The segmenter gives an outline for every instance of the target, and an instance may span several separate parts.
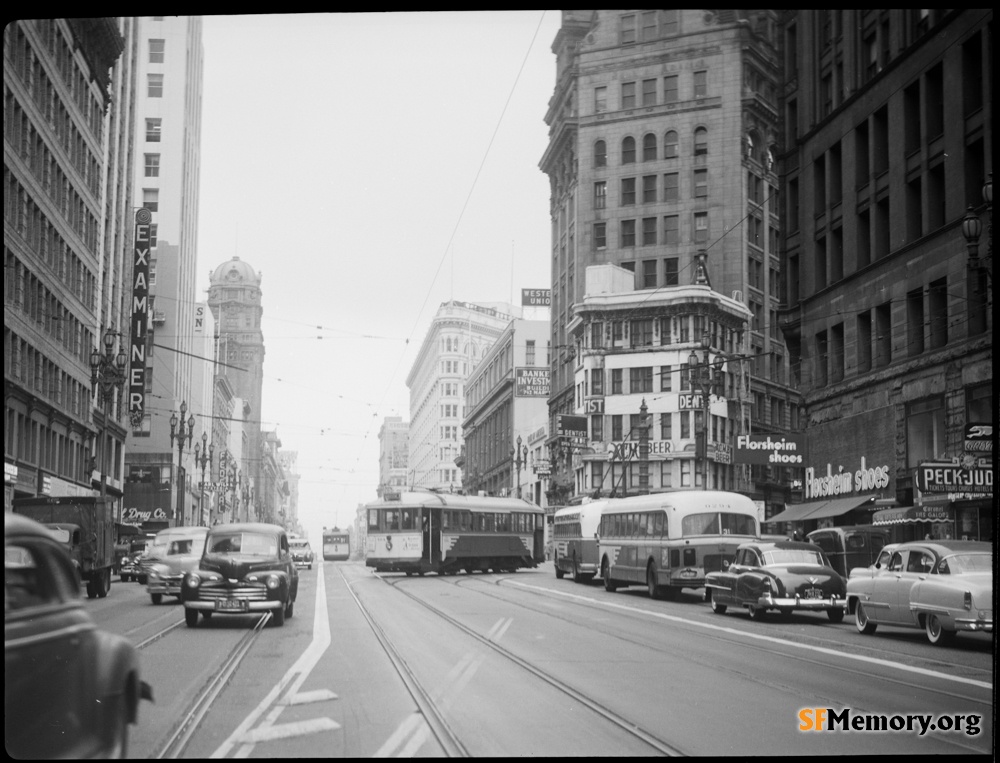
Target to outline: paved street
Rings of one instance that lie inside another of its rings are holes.
[[[872,637],[857,634],[852,617],[834,626],[824,615],[802,614],[756,622],[739,612],[716,616],[694,590],[677,602],[651,601],[640,588],[608,593],[602,587],[555,579],[551,563],[517,574],[437,576],[376,575],[358,562],[327,563],[303,572],[295,615],[281,628],[265,627],[253,638],[254,616],[217,617],[187,629],[178,603],[153,606],[140,585],[115,582],[111,597],[86,602],[98,622],[140,644],[173,623],[179,626],[142,647],[144,677],[152,683],[156,702],[144,705],[129,748],[133,757],[156,757],[168,747],[182,757],[267,757],[634,755],[672,753],[703,755],[938,753],[990,752],[992,741],[992,643],[989,635],[961,635],[951,647],[932,647],[920,631],[885,628]],[[980,716],[979,733],[945,732],[799,731],[817,715],[799,715],[809,708],[868,715]],[[209,688],[242,640],[253,637],[252,644],[221,687]],[[188,715],[207,692],[203,710]]]

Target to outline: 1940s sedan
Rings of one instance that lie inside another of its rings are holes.
[[[830,566],[820,549],[815,544],[793,541],[762,541],[741,544],[727,569],[706,574],[706,599],[710,601],[714,612],[723,614],[730,605],[745,607],[753,620],[761,618],[767,610],[777,610],[785,616],[797,610],[826,611],[831,622],[842,622],[846,609],[845,586],[843,578]]]
[[[940,541],[913,541],[885,546],[874,566],[852,569],[847,585],[848,609],[855,614],[858,632],[872,634],[879,624],[924,629],[931,644],[943,644],[952,640],[958,631],[993,632],[993,552],[991,544],[985,542],[944,540]]]
[[[198,568],[185,574],[181,590],[181,599],[185,608],[185,621],[190,628],[197,625],[199,612],[206,621],[215,614],[242,614],[270,611],[274,625],[283,626],[286,617],[292,617],[298,586],[298,573],[292,558],[288,538],[284,528],[276,525],[257,523],[216,525],[209,530]]]
[[[139,700],[153,698],[149,685],[140,678],[139,653],[127,639],[98,629],[82,601],[74,567],[66,550],[45,527],[25,517],[5,511],[4,524],[5,580],[5,747],[11,758],[127,758],[128,726],[137,722]]]

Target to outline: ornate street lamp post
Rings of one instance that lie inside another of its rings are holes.
[[[697,389],[701,397],[702,407],[702,425],[696,432],[696,458],[701,459],[703,472],[702,489],[707,490],[709,481],[708,452],[708,440],[710,429],[710,396],[714,391],[722,386],[722,368],[726,361],[723,355],[717,354],[713,364],[709,353],[710,341],[709,336],[705,334],[702,341],[703,356],[700,360],[693,350],[688,357],[688,368],[692,389]]]
[[[100,493],[102,497],[106,495],[107,467],[107,426],[110,408],[116,390],[122,391],[126,380],[126,372],[127,354],[119,347],[117,354],[114,350],[115,340],[120,335],[109,327],[103,335],[103,353],[97,348],[93,349],[90,356],[90,362],[92,373],[92,393],[96,393],[101,400],[103,412],[100,447]]]
[[[527,462],[528,449],[526,445],[522,445],[522,437],[518,435],[516,441],[516,447],[510,448],[510,455],[516,468],[517,479],[516,496],[519,500],[522,496],[520,477],[521,469]]]
[[[205,486],[205,476],[206,466],[208,466],[210,475],[214,450],[214,443],[210,444],[207,443],[208,437],[207,433],[203,433],[201,447],[195,443],[195,464],[201,468],[200,494],[200,503],[199,510],[203,517],[204,508]]]
[[[179,454],[178,465],[178,507],[182,526],[186,524],[186,514],[184,500],[185,487],[181,480],[181,474],[183,470],[183,452],[186,440],[189,446],[193,437],[193,431],[195,423],[195,418],[193,414],[185,422],[184,417],[187,412],[187,403],[183,400],[180,406],[180,417],[177,416],[176,412],[171,415],[170,422],[170,433],[171,445],[176,439]]]

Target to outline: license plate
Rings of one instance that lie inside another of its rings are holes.
[[[809,588],[804,590],[804,598],[809,599],[819,599],[824,598],[822,589],[814,588]]]
[[[238,599],[226,599],[216,601],[216,609],[220,611],[247,612],[248,610],[248,603],[246,600]]]

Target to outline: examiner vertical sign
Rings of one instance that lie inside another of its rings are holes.
[[[139,428],[144,418],[146,356],[146,348],[149,314],[149,269],[151,212],[145,208],[140,208],[135,215],[132,287],[132,306],[130,324],[130,340],[128,390],[128,414],[133,429]]]

